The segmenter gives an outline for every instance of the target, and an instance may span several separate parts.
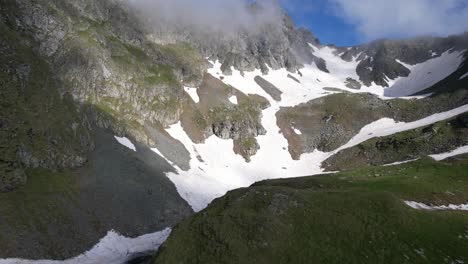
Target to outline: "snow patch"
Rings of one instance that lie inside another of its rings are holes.
[[[390,164],[386,164],[382,166],[392,166],[404,164],[419,160],[419,158],[415,158],[417,159],[413,159],[404,161],[396,162]]]
[[[197,92],[198,89],[197,88],[185,87],[184,86],[184,90],[188,93],[195,103],[199,103],[200,99]]]
[[[103,238],[90,250],[76,257],[66,260],[61,261],[55,260],[36,260],[14,259],[0,259],[0,264],[96,264],[100,263],[113,264],[122,264],[127,262],[139,254],[147,252],[152,252],[158,249],[161,244],[167,239],[171,232],[171,228],[167,228],[161,231],[145,235],[135,238],[128,238],[121,235],[114,231],[109,231],[107,235]]]
[[[463,75],[458,79],[460,80],[464,79],[468,77],[468,73],[467,73]]]
[[[414,94],[428,88],[446,78],[458,69],[458,68],[463,61],[463,52],[457,51],[452,52],[448,51],[440,56],[429,60],[420,64],[414,65],[410,67],[399,61],[397,61],[412,71],[408,77],[400,78],[391,86],[385,90],[385,96],[394,97],[400,97]]]
[[[468,153],[468,144],[467,146],[463,146],[449,152],[440,154],[430,155],[430,157],[437,161],[441,161],[448,158],[459,155]]]
[[[229,99],[230,102],[236,105],[238,104],[238,100],[236,96],[231,96]]]
[[[294,132],[298,135],[302,135],[302,133],[299,129],[295,128],[294,127]]]
[[[124,137],[120,137],[114,136],[115,139],[122,145],[136,152],[137,151],[135,146],[128,138]]]
[[[468,204],[464,204],[456,205],[453,204],[438,206],[429,205],[422,203],[411,201],[404,201],[405,204],[412,208],[420,210],[427,210],[431,211],[438,210],[444,210],[463,211],[468,211]]]
[[[397,62],[405,67],[410,70],[415,67],[413,66],[415,65],[411,65],[403,62],[397,59],[396,60]]]

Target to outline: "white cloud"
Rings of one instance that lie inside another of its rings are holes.
[[[152,0],[126,0],[129,4],[135,7],[139,10],[158,27],[159,30],[165,30],[174,26],[183,29],[195,27],[210,32],[236,32],[240,29],[247,30],[252,30],[265,24],[274,23],[282,24],[281,15],[279,7],[275,0],[256,0],[262,8],[254,11],[250,8],[251,0]]]
[[[465,0],[361,0],[328,0],[334,5],[338,16],[342,17],[356,26],[359,33],[366,39],[371,39],[385,37],[409,37],[419,35],[436,35],[443,36],[460,33],[468,30],[468,2]]]

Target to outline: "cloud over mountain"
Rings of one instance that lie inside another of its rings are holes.
[[[398,36],[396,37],[409,37],[419,35],[436,35],[445,36],[451,34],[461,33],[468,30],[468,2],[464,0],[394,0],[390,1],[384,0],[329,0],[331,4],[335,7],[336,14],[356,26],[356,30],[367,40],[375,38]]]

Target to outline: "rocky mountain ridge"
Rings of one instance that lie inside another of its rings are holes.
[[[193,29],[168,28],[170,32],[157,31],[142,13],[120,0],[51,0],[8,0],[0,3],[0,57],[3,63],[0,67],[0,150],[0,190],[4,202],[1,207],[0,231],[0,241],[41,238],[33,251],[19,242],[0,248],[0,256],[39,258],[48,257],[67,258],[88,248],[113,227],[126,235],[137,235],[175,224],[195,211],[203,209],[214,199],[233,189],[246,186],[263,179],[316,174],[322,172],[321,163],[338,148],[350,141],[366,126],[385,118],[400,122],[415,122],[428,116],[447,112],[467,105],[468,48],[467,34],[445,38],[429,38],[395,41],[378,41],[357,47],[341,48],[322,45],[309,30],[297,28],[287,14],[281,13],[281,19],[272,24],[266,24],[255,32],[239,31],[227,39],[219,35],[209,36]],[[423,94],[412,98],[388,98],[384,93],[400,80],[408,80],[420,83],[426,75],[414,75],[419,66],[422,73],[436,59],[440,59],[454,67],[446,76],[435,76],[430,84],[406,95]],[[54,252],[53,246],[62,243],[56,230],[70,230],[69,222],[59,220],[73,218],[74,213],[85,234],[73,233],[73,239],[64,240],[62,252]],[[447,129],[453,137],[444,141],[444,152],[466,143],[462,127]],[[425,141],[411,152],[410,156],[423,157],[435,149],[427,146],[436,141]],[[374,144],[371,133],[361,142],[341,153],[346,153],[367,147],[372,153]],[[131,217],[119,211],[115,197],[138,217],[136,226],[131,226]],[[135,145],[135,152],[118,144],[113,134]],[[405,155],[388,148],[387,157],[397,158]],[[46,186],[50,196],[34,188],[38,182]],[[32,226],[24,222],[12,226],[16,218],[31,219]],[[46,222],[56,222],[57,229],[43,228]],[[56,211],[45,216],[50,200]],[[23,203],[28,210],[13,210],[18,202]],[[90,202],[95,195],[101,203],[97,208]],[[74,202],[57,204],[56,201],[75,201],[81,209],[76,211]],[[341,154],[335,154],[340,163],[349,162]],[[46,179],[48,175],[54,180],[49,185],[37,179]],[[356,159],[372,164],[358,153]],[[100,214],[101,208],[109,208],[109,214]],[[123,166],[112,166],[113,159]],[[409,135],[420,135],[418,130]]]

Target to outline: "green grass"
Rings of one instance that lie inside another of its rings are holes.
[[[397,166],[368,168],[340,174],[260,182],[249,188],[232,191],[224,197],[216,200],[205,210],[177,226],[155,259],[154,263],[357,263],[454,263],[458,260],[468,262],[468,216],[466,212],[432,211],[419,211],[405,205],[402,200],[410,200],[440,204],[468,202],[468,160],[451,164],[439,163],[427,159]]]

